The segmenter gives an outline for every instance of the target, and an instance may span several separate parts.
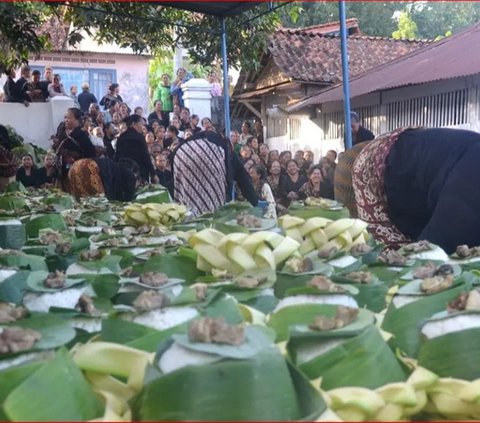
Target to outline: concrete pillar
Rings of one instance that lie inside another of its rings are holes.
[[[184,103],[186,107],[188,107],[191,115],[195,114],[199,116],[200,120],[206,117],[211,119],[211,100],[210,85],[207,80],[194,78],[182,85]]]

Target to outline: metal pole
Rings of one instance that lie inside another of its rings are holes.
[[[348,51],[345,4],[345,0],[339,0],[339,11],[340,27],[341,43],[342,65],[342,71],[344,102],[345,126],[345,149],[350,149],[352,145],[351,120],[350,115],[350,102],[349,79]]]
[[[225,16],[222,16],[221,20],[222,32],[221,37],[222,62],[223,68],[224,102],[225,126],[225,135],[228,139],[230,135],[230,106],[228,73],[227,48],[227,42],[226,23]]]

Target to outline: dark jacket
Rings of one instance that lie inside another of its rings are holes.
[[[98,103],[97,99],[94,94],[93,94],[88,91],[81,91],[83,92],[78,95],[78,102],[80,106],[80,108],[83,113],[87,113],[91,104],[94,103]]]
[[[360,126],[358,131],[356,135],[352,137],[352,145],[355,145],[362,142],[367,141],[373,140],[375,137],[373,133],[367,129],[362,126]]]
[[[167,112],[161,111],[161,118],[159,119],[156,112],[154,110],[153,112],[149,114],[147,120],[149,125],[151,125],[154,120],[158,120],[162,126],[166,129],[168,128],[169,124],[169,115]]]
[[[466,244],[471,247],[480,245],[480,191],[477,184],[480,179],[480,134],[472,131],[442,128],[412,129],[402,133],[387,157],[384,182],[387,199],[389,218],[401,232],[413,239],[425,239],[440,246],[448,253],[454,252],[458,244]]]
[[[22,101],[31,101],[30,95],[26,92],[30,90],[30,84],[28,80],[23,77],[20,77],[16,82],[17,92],[19,95]]]
[[[54,184],[58,178],[58,174],[55,168],[54,171],[52,175],[50,176],[47,175],[46,168],[44,167],[40,167],[42,168],[37,169],[36,174],[37,182],[37,186],[41,186],[48,183],[49,184]]]
[[[104,187],[106,197],[111,201],[132,201],[135,197],[136,183],[136,179],[132,172],[122,167],[117,163],[107,158],[97,158],[95,161],[99,168],[101,177]]]
[[[117,161],[123,158],[129,158],[135,161],[138,165],[140,169],[140,173],[143,180],[149,182],[149,177],[154,175],[154,169],[152,161],[144,136],[133,128],[128,128],[118,139],[116,146],[115,161]]]
[[[8,102],[21,102],[22,100],[20,93],[14,80],[10,77],[9,76],[3,88],[5,96],[5,101]]]
[[[26,175],[25,169],[21,166],[17,171],[16,175],[16,179],[17,181],[22,183],[25,187],[34,187],[38,186],[37,170],[34,168],[31,169],[31,175]]]

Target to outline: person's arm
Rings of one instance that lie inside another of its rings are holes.
[[[51,83],[48,85],[48,89],[49,97],[54,97],[58,95],[59,94],[54,91],[53,83]]]
[[[60,84],[60,87],[61,95],[66,96],[67,96],[67,95],[64,88],[63,84]]]

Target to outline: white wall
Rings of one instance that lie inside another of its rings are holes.
[[[66,111],[69,107],[73,107],[73,100],[67,97],[56,97],[45,103],[32,103],[27,107],[20,103],[0,103],[0,124],[12,126],[20,136],[21,135],[26,143],[33,143],[45,149],[51,148],[51,143],[50,136],[55,134],[58,126],[63,120]]]

